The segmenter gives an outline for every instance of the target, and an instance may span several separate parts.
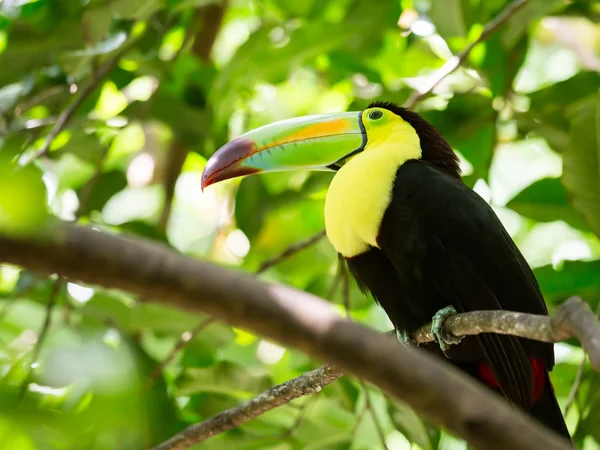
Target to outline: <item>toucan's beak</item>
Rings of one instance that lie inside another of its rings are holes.
[[[343,160],[363,149],[366,144],[366,136],[361,119],[361,112],[340,113],[306,116],[282,121],[267,125],[251,131],[229,142],[219,149],[208,161],[202,175],[202,189],[217,182],[245,175],[264,172],[305,169],[318,170],[336,170]]]

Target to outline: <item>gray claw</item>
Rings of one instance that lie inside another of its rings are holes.
[[[397,341],[398,340],[401,344],[403,344],[407,346],[414,346],[415,344],[413,340],[407,330],[399,330],[395,329]]]
[[[464,337],[457,337],[448,333],[444,329],[444,323],[447,317],[456,314],[457,312],[453,306],[448,306],[435,313],[432,319],[431,333],[445,355],[448,352],[451,346],[460,343]]]

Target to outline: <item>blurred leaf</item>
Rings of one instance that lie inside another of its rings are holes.
[[[581,212],[596,235],[600,236],[600,90],[598,93],[589,96],[572,105],[568,111],[570,119],[570,147],[564,152],[563,161],[563,183],[570,196],[571,201],[575,209]]]
[[[506,25],[503,29],[503,41],[507,48],[513,47],[521,38],[531,24],[536,22],[537,19],[565,5],[564,0],[531,0],[522,7],[508,20]]]
[[[569,118],[565,113],[569,105],[595,92],[600,84],[600,74],[593,72],[581,72],[573,77],[530,94],[531,107],[528,111],[517,115],[519,128],[524,132],[534,131],[546,139],[552,148],[557,151],[563,152],[569,149]]]
[[[1,153],[0,158],[0,232],[26,234],[40,232],[43,226],[48,223],[49,215],[46,205],[47,194],[41,171],[32,165],[20,166],[5,153]]]
[[[472,179],[482,178],[486,180],[492,159],[492,154],[496,139],[496,112],[492,106],[492,99],[483,95],[470,93],[468,94],[457,94],[450,100],[445,111],[427,111],[423,112],[424,117],[437,127],[451,146],[465,157],[473,167]]]
[[[550,265],[537,268],[534,269],[534,274],[539,284],[545,299],[550,303],[559,304],[566,300],[569,297],[575,295],[582,297],[594,308],[596,303],[600,300],[600,261],[565,261],[560,268],[555,269]]]
[[[56,156],[60,157],[66,153],[70,153],[77,156],[82,161],[97,165],[104,156],[106,149],[105,145],[101,144],[97,137],[93,134],[87,133],[80,129],[76,129],[71,134],[67,143],[59,149],[54,151],[51,151],[50,156]]]
[[[226,395],[231,396],[240,400],[247,400],[253,396],[267,389],[271,386],[270,378],[266,372],[258,372],[250,373],[242,366],[237,364],[226,362],[220,362],[216,367],[199,369],[193,368],[188,368],[185,373],[185,378],[180,384],[179,395],[188,395],[201,392]]]
[[[436,27],[437,32],[445,39],[459,36],[462,37],[466,35],[466,28],[463,17],[463,8],[461,0],[433,0],[431,3],[431,9],[430,13],[432,21]]]
[[[416,444],[424,450],[432,450],[433,448],[427,429],[423,421],[408,405],[398,402],[393,402],[393,405],[390,405],[390,413],[396,427],[410,442]]]
[[[559,178],[545,178],[534,183],[523,190],[518,195],[508,202],[507,207],[526,217],[539,222],[549,222],[557,220],[562,220],[571,226],[584,231],[588,231],[589,229],[582,217],[571,205],[568,201],[567,194]]]
[[[18,30],[10,34],[10,44],[4,52],[0,53],[0,65],[2,69],[0,73],[0,87],[9,84],[29,74],[40,67],[51,64],[59,51],[82,48],[83,42],[79,21],[64,21],[54,25],[52,29],[42,33],[29,29]]]
[[[529,42],[526,35],[521,38],[513,48],[505,48],[499,34],[494,34],[485,42],[485,56],[482,65],[482,69],[488,76],[493,97],[503,95],[512,89],[513,80],[519,71],[524,61]]]
[[[124,173],[120,171],[110,171],[101,174],[97,180],[93,183],[89,192],[84,206],[80,212],[83,215],[88,215],[92,210],[101,211],[109,199],[117,193],[123,190],[127,185],[127,180]]]

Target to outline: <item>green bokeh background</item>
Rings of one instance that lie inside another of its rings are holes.
[[[161,242],[190,257],[249,272],[293,244],[322,231],[324,199],[331,173],[276,173],[222,183],[200,192],[200,175],[208,157],[227,140],[257,126],[298,115],[361,109],[375,99],[404,103],[414,90],[425,90],[441,65],[479,36],[485,24],[509,4],[506,0],[107,0],[0,0],[0,228],[2,233],[36,233],[52,220],[74,221],[110,233],[128,233]],[[163,441],[179,431],[322,363],[225,324],[213,322],[196,335],[190,334],[206,317],[142,301],[128,294],[42,278],[15,266],[0,265],[0,450],[61,449],[143,449]],[[461,157],[466,182],[492,205],[535,271],[551,311],[570,295],[580,295],[596,309],[600,296],[600,8],[593,0],[531,0],[492,35],[473,49],[464,65],[444,80],[415,107],[440,130]],[[418,417],[411,409],[368,386],[371,408],[367,412],[364,386],[346,376],[312,397],[298,399],[198,446],[203,449],[382,449],[375,422],[380,424],[388,449],[464,449],[466,444]],[[260,274],[261,279],[288,284],[329,299],[343,313],[343,289],[329,294],[338,269],[336,254],[327,240],[322,240]],[[600,449],[600,376],[585,365],[580,389],[566,419],[577,444],[586,450]],[[557,365],[551,376],[561,405],[565,405],[584,354],[576,341],[556,345]],[[391,327],[382,310],[350,284],[351,318],[383,332]],[[51,141],[47,155],[37,157],[59,117],[90,84],[96,87],[75,111],[68,125]],[[157,375],[156,369],[182,338],[192,338]],[[50,310],[50,321],[41,346],[36,346]]]

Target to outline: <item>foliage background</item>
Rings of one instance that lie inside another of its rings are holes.
[[[189,256],[252,272],[290,245],[322,231],[324,198],[331,173],[275,173],[221,184],[200,192],[200,175],[207,158],[228,139],[265,123],[305,114],[361,109],[377,98],[403,103],[414,90],[426,87],[443,63],[479,36],[484,25],[509,3],[504,0],[303,0],[232,0],[228,2],[205,0],[0,0],[0,225],[19,230],[42,221],[47,213],[112,233],[130,233],[161,242]],[[242,330],[117,292],[46,279],[9,265],[0,265],[0,449],[137,449],[158,444],[190,424],[200,421],[320,364],[297,352],[286,350]],[[466,181],[493,206],[534,269],[551,310],[569,295],[580,294],[595,308],[600,298],[600,5],[592,0],[531,0],[488,39],[474,48],[465,64],[439,84],[416,108],[442,132],[462,158]],[[199,446],[208,449],[382,449],[382,434],[388,449],[461,449],[466,445],[420,419],[406,406],[347,376],[312,397],[298,399]],[[338,270],[335,252],[324,239],[261,273],[263,279],[289,284],[332,300],[344,312],[344,289],[331,290]],[[600,378],[585,365],[581,385],[566,418],[577,444],[586,449],[600,449]],[[564,407],[584,355],[577,342],[556,345],[557,365],[551,377]],[[349,283],[351,318],[383,331],[391,327],[381,309]],[[55,136],[50,130],[79,97],[68,125]],[[14,171],[15,160],[33,163]]]

